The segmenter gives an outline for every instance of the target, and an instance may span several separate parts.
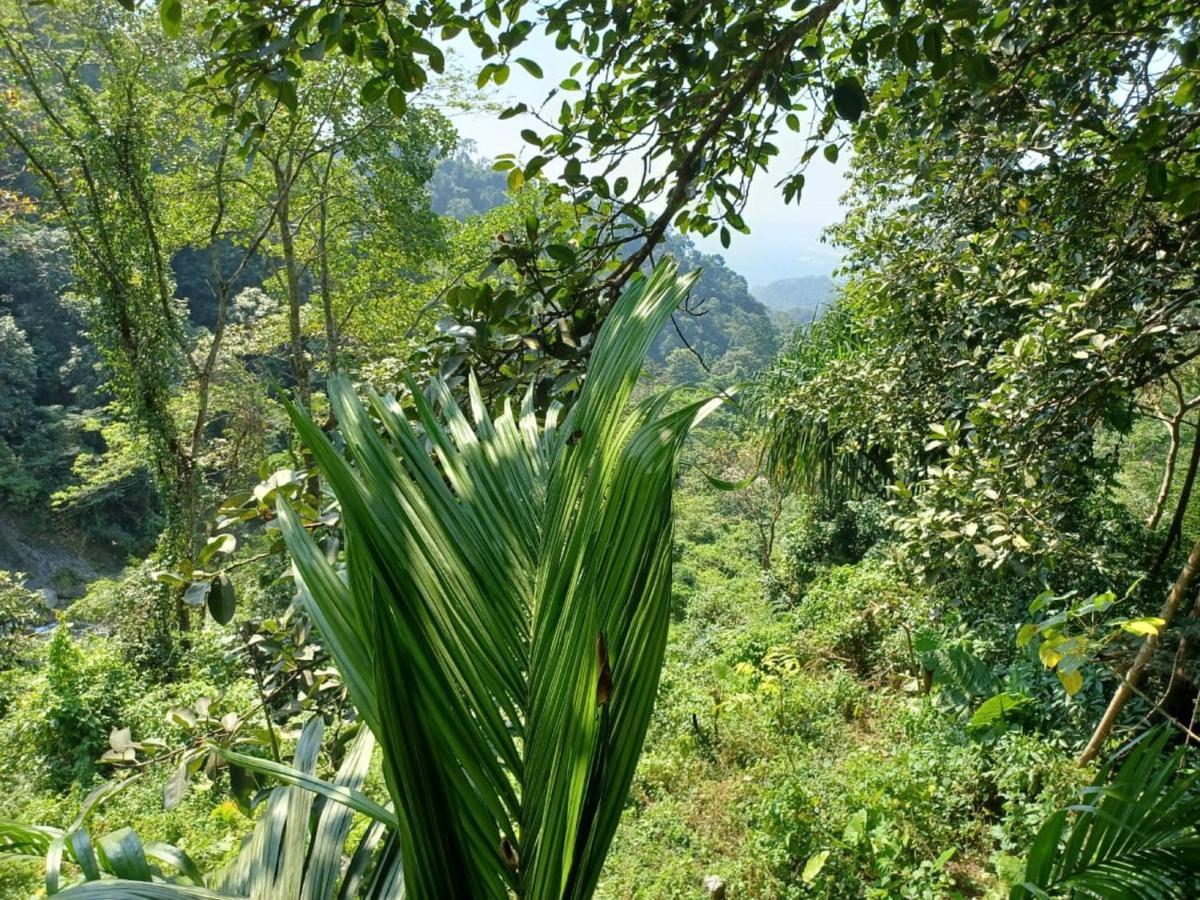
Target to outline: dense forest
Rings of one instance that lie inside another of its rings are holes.
[[[0,893],[2,897],[352,899],[1200,897],[1200,397],[1200,8],[1181,0],[771,0],[502,0],[263,3],[252,0],[0,0]],[[755,241],[753,184],[803,208],[807,175],[830,163],[846,174],[840,217],[827,231],[837,271],[804,275],[787,259],[755,288],[714,247]],[[520,153],[468,141],[460,115],[519,125]]]

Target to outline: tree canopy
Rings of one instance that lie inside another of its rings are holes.
[[[1200,215],[1200,14],[1183,0],[543,0],[263,3],[258,0],[0,0],[0,565],[0,612],[0,893],[78,897],[499,898],[680,897],[1191,897],[1200,893],[1199,657],[1200,387],[1195,231]],[[827,272],[781,256],[749,286],[736,264],[762,211],[811,202],[817,160],[845,186]],[[487,147],[463,140],[457,115],[496,121]]]

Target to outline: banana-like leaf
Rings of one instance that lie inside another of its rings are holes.
[[[1200,896],[1200,809],[1199,773],[1182,774],[1183,750],[1163,756],[1169,734],[1161,729],[1142,738],[1114,774],[1111,765],[1101,772],[1081,803],[1055,813],[1040,830],[1030,850],[1023,882],[1012,889],[1011,900],[1032,897],[1094,897],[1109,900],[1141,900],[1145,898],[1189,898]]]
[[[395,399],[369,394],[365,406],[344,379],[331,379],[330,396],[346,449],[344,456],[300,409],[288,409],[342,508],[346,577],[332,567],[282,500],[278,504],[281,526],[302,585],[301,598],[319,627],[359,709],[382,746],[385,774],[399,824],[395,837],[407,888],[416,898],[585,898],[593,892],[642,747],[658,682],[668,626],[672,523],[671,496],[680,446],[690,429],[720,401],[671,408],[666,396],[629,406],[648,346],[693,283],[666,264],[626,289],[598,335],[584,387],[561,426],[555,409],[539,423],[530,390],[517,413],[507,400],[493,419],[471,379],[469,417],[442,384],[423,391],[410,382],[411,418]]]

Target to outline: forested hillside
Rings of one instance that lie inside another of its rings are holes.
[[[837,291],[832,279],[826,276],[803,276],[797,278],[781,279],[753,289],[753,296],[775,314],[778,322],[793,327],[807,325],[820,316],[835,300]]]
[[[1200,358],[1196,230],[1200,214],[1200,16],[1183,0],[736,3],[668,0],[260,4],[251,0],[0,0],[0,885],[1,897],[306,900],[682,898],[1191,898],[1200,895],[1200,505]],[[756,229],[764,185],[806,210],[806,172],[832,165],[848,188],[825,234],[840,261],[835,272],[802,276],[811,247]],[[790,247],[768,270],[740,267],[740,246]]]

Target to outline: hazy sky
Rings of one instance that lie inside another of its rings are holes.
[[[841,218],[838,198],[843,190],[844,158],[835,167],[818,154],[807,171],[805,191],[800,204],[785,205],[775,183],[791,169],[803,148],[802,137],[785,130],[772,139],[781,149],[774,170],[758,174],[743,217],[752,231],[748,236],[734,233],[730,249],[723,249],[716,233],[705,240],[692,236],[700,250],[719,254],[754,287],[779,279],[805,275],[829,275],[837,262],[836,250],[821,241],[821,231]],[[568,75],[571,62],[540,35],[527,43],[524,54],[539,61],[546,77],[537,80],[514,64],[508,82],[501,88],[490,88],[486,99],[506,105],[521,102],[537,109],[551,88]],[[502,153],[515,153],[527,160],[536,150],[520,138],[520,130],[539,124],[524,116],[500,122],[493,112],[448,112],[462,136],[474,142],[477,154],[489,160]],[[468,73],[479,69],[472,51],[465,47],[459,59]]]

